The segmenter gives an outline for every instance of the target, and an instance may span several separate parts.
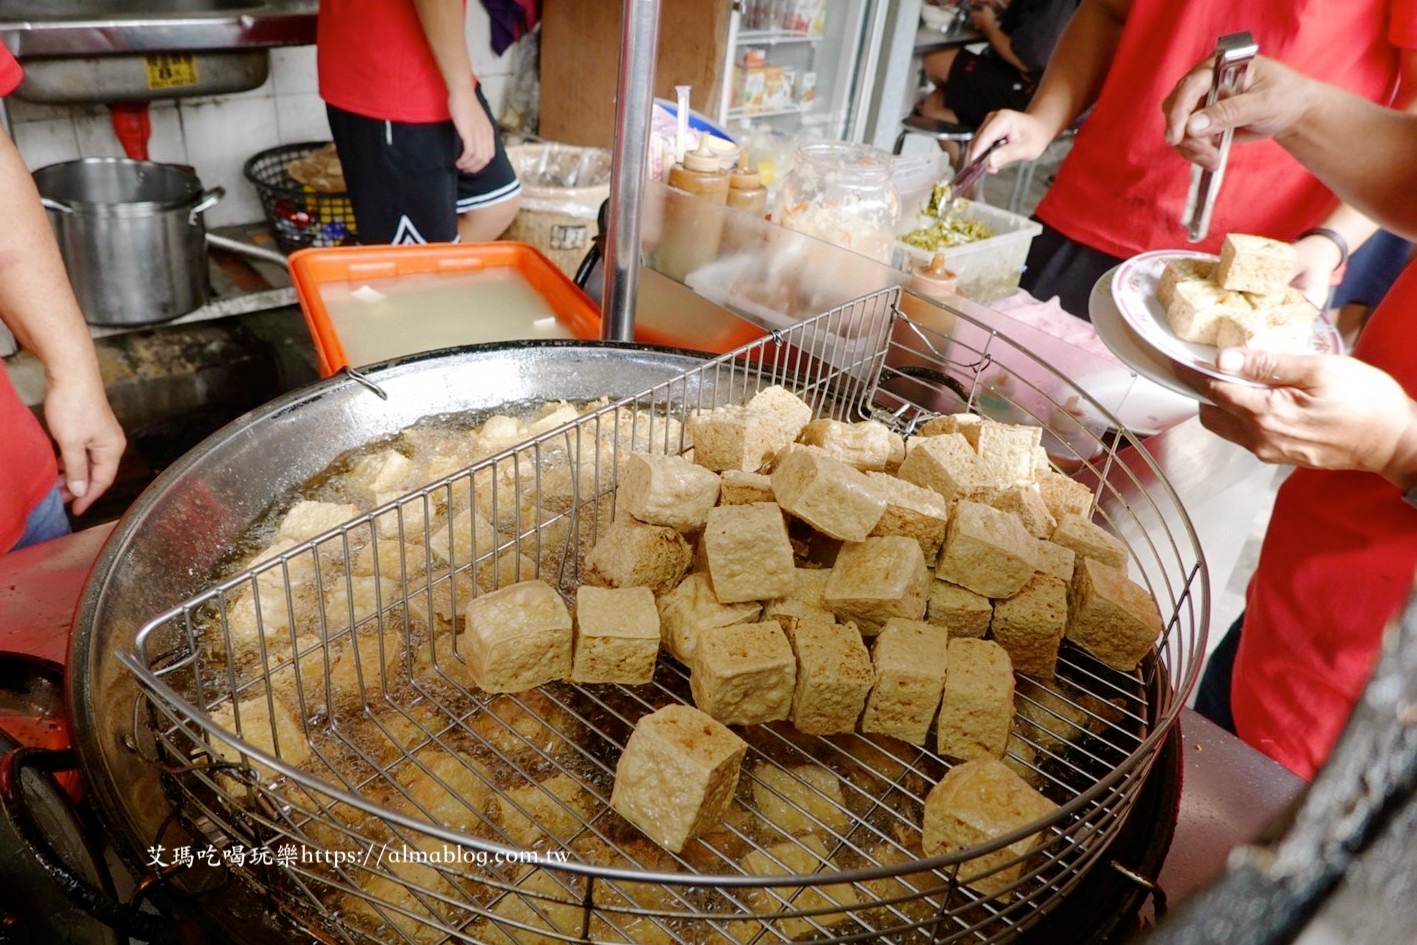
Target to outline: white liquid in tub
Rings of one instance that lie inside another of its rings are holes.
[[[457,345],[521,339],[573,338],[571,330],[557,318],[549,302],[536,291],[522,273],[508,267],[471,272],[445,273],[417,273],[388,278],[323,284],[319,292],[351,366],[365,365],[413,353]]]

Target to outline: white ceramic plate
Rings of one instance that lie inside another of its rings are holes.
[[[1174,260],[1191,258],[1215,261],[1215,256],[1195,252],[1176,250],[1161,250],[1141,254],[1127,260],[1117,267],[1112,277],[1111,294],[1122,319],[1132,329],[1139,343],[1162,357],[1206,376],[1235,383],[1260,384],[1221,373],[1215,367],[1216,346],[1187,342],[1177,337],[1168,325],[1165,309],[1155,294],[1166,264]],[[1312,337],[1314,353],[1342,354],[1343,350],[1341,337],[1324,315],[1316,313]]]

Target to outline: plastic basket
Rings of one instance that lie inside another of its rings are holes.
[[[243,168],[244,177],[257,189],[265,216],[274,233],[279,249],[288,254],[308,247],[326,247],[353,244],[356,231],[355,216],[347,194],[318,192],[306,187],[291,177],[287,170],[290,163],[325,146],[328,142],[317,141],[285,145],[263,151],[248,159]]]
[[[597,216],[602,202],[608,198],[611,155],[608,149],[548,143],[511,146],[506,151],[522,184],[522,201],[519,211],[503,238],[531,244],[552,260],[563,273],[573,276],[598,234]]]

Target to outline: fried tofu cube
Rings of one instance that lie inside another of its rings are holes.
[[[522,692],[552,681],[569,677],[572,668],[573,638],[571,617],[561,596],[545,581],[531,580],[517,583],[474,598],[467,604],[466,623],[462,651],[473,682],[486,692]]]
[[[949,669],[945,682],[937,723],[936,745],[938,753],[944,756],[966,760],[988,757],[1002,758],[1006,750],[1014,713],[1014,678],[1009,654],[1000,645],[992,641],[975,639],[950,639],[948,659]]]
[[[846,808],[840,778],[825,766],[809,764],[780,767],[776,764],[760,763],[753,768],[752,793],[755,807],[762,818],[783,833],[794,836],[825,830],[843,834],[854,820],[851,812]]]
[[[891,618],[877,637],[872,648],[874,680],[861,721],[861,732],[888,735],[916,745],[923,745],[940,703],[948,666],[948,634],[944,629],[918,621]]]
[[[642,718],[636,725],[618,761],[610,806],[653,841],[671,852],[679,853],[692,838],[709,831],[724,818],[735,791],[748,744],[722,724],[696,708],[672,703]]]
[[[1282,292],[1298,267],[1297,251],[1292,244],[1255,235],[1231,233],[1225,237],[1222,244],[1219,262],[1214,275],[1215,283],[1223,289],[1236,292],[1269,293]]]
[[[406,491],[413,468],[412,460],[397,451],[389,449],[365,456],[356,461],[345,484],[346,488],[366,492],[372,495],[394,491]]]
[[[1077,554],[1071,549],[1047,540],[1039,540],[1037,547],[1038,569],[1040,573],[1055,577],[1070,585],[1073,576]]]
[[[955,852],[979,845],[1049,816],[1057,807],[998,759],[988,758],[967,761],[952,767],[926,797],[922,829],[923,850],[929,857]],[[1037,832],[999,850],[966,861],[959,869],[959,881],[986,895],[1000,895],[1020,877],[1029,854],[1044,837]]]
[[[801,600],[789,597],[767,602],[764,607],[763,618],[775,620],[790,637],[794,629],[804,623],[813,623],[831,626],[836,624],[835,615],[824,609],[815,607]]]
[[[819,419],[807,424],[799,439],[801,443],[821,448],[834,458],[861,471],[883,471],[899,463],[904,458],[904,440],[879,421],[872,420],[850,423],[829,419]]]
[[[1248,347],[1275,352],[1299,354],[1314,353],[1312,324],[1279,323],[1273,324],[1265,320],[1262,313],[1257,312],[1247,317],[1232,314],[1224,316],[1219,320],[1215,343],[1217,347]]]
[[[459,907],[449,905],[444,899],[456,901],[465,897],[436,869],[409,856],[385,866],[396,878],[372,872],[361,872],[359,878],[360,893],[345,896],[346,912],[362,918],[382,933],[392,928],[400,937],[417,945],[437,945],[447,937],[440,927],[454,920]],[[444,854],[442,841],[419,837],[413,845],[431,856]],[[432,891],[433,895],[415,895],[411,887]]]
[[[886,498],[865,474],[815,448],[793,446],[782,458],[772,473],[772,486],[779,505],[790,514],[830,537],[845,541],[861,541],[867,537],[883,515],[886,507]]]
[[[636,519],[647,524],[667,526],[682,532],[702,530],[709,511],[718,502],[720,487],[719,475],[680,456],[674,455],[635,453],[630,455],[620,476],[618,497],[626,511]]]
[[[1112,567],[1125,570],[1129,557],[1127,546],[1113,535],[1086,517],[1075,515],[1064,515],[1060,519],[1050,538],[1053,543],[1071,549],[1080,557],[1092,558]]]
[[[1007,651],[1016,672],[1047,678],[1055,676],[1058,651],[1066,625],[1068,609],[1067,600],[1069,582],[1039,571],[1014,597],[995,602],[991,627],[994,640]]]
[[[500,695],[488,701],[484,709],[468,718],[465,723],[475,736],[497,754],[522,765],[542,763],[545,757],[557,758],[567,755],[584,732],[584,725],[574,714],[544,692],[531,691],[514,695]]]
[[[871,532],[871,537],[902,535],[919,541],[926,563],[931,565],[936,559],[945,537],[949,513],[948,503],[936,492],[891,475],[872,472],[867,475],[886,497],[886,508],[881,518]]]
[[[686,665],[692,662],[699,637],[718,628],[735,624],[756,621],[762,611],[762,605],[756,602],[724,604],[717,601],[708,573],[693,571],[675,589],[661,596],[657,602],[660,618],[661,638],[664,645],[675,658]]]
[[[351,645],[347,631],[337,640],[338,646],[330,658],[329,679],[331,690],[337,696],[341,694],[358,696],[361,692],[366,699],[375,697],[386,687],[392,687],[402,674],[407,649],[399,632],[391,626],[386,630],[375,624],[359,629],[355,644]],[[314,651],[301,659],[301,669],[323,670],[320,652]],[[396,620],[390,615],[386,625],[393,625]]]
[[[1210,283],[1189,282],[1177,285],[1171,302],[1166,309],[1167,323],[1178,338],[1192,343],[1212,345],[1216,343],[1220,321],[1223,316],[1245,314],[1253,311],[1249,302],[1241,293],[1222,289]]]
[[[773,924],[780,934],[790,940],[817,936],[819,927],[831,927],[850,921],[860,898],[856,888],[847,882],[812,886],[788,886],[753,888],[747,894],[759,912],[806,911],[826,910],[812,916],[776,919]],[[751,875],[763,877],[814,874],[834,870],[828,859],[829,853],[823,841],[816,835],[806,836],[753,850],[744,856],[742,866]]]
[[[296,503],[283,518],[276,534],[276,539],[303,542],[346,523],[360,514],[357,505],[301,500]]]
[[[952,434],[960,434],[968,441],[971,447],[977,451],[979,440],[979,434],[984,422],[984,417],[969,412],[935,417],[923,424],[917,432],[919,437],[931,437]]]
[[[1217,264],[1214,260],[1198,258],[1177,258],[1167,263],[1158,282],[1156,293],[1158,300],[1164,308],[1169,306],[1174,295],[1176,286],[1182,283],[1194,282],[1211,283]]]
[[[1255,295],[1247,296],[1256,311],[1263,315],[1267,323],[1273,326],[1290,325],[1309,330],[1319,313],[1317,309],[1304,295],[1302,291],[1292,286],[1286,286],[1282,292],[1263,296]]]
[[[599,538],[586,559],[586,582],[605,587],[645,586],[658,595],[675,587],[690,564],[692,551],[688,543],[677,530],[664,526],[648,525],[622,517],[601,531]]]
[[[844,545],[827,580],[823,598],[826,607],[840,618],[859,621],[865,634],[895,616],[916,620],[924,618],[931,579],[919,544],[915,539],[902,536],[884,536]]]
[[[542,781],[518,784],[501,790],[498,797],[498,820],[500,828],[512,844],[523,849],[533,848],[544,840],[563,845],[581,831],[585,822],[593,816],[598,805],[596,798],[577,781],[566,773],[558,773]]]
[[[691,666],[690,687],[696,707],[725,724],[747,725],[789,718],[796,681],[796,658],[785,634],[777,621],[731,625],[699,637]]]
[[[788,635],[797,659],[796,680],[790,719],[797,730],[806,734],[848,733],[853,731],[874,681],[874,671],[869,654],[855,625],[800,621]]]
[[[482,763],[470,757],[451,754],[436,746],[430,746],[416,753],[413,761],[406,764],[398,771],[397,780],[408,796],[399,800],[413,815],[425,817],[442,826],[464,831],[480,828],[484,823],[492,797],[492,775]]]
[[[661,638],[659,615],[653,593],[645,586],[609,589],[583,585],[577,589],[576,610],[574,617],[574,653],[570,677],[574,682],[637,684],[649,683],[653,676]]]
[[[280,699],[267,700],[266,692],[256,686],[237,702],[225,702],[210,711],[211,720],[222,730],[238,736],[244,744],[296,767],[303,765],[312,755],[303,724]],[[213,761],[234,764],[243,764],[243,756],[237,749],[214,737],[208,737]],[[253,767],[262,779],[276,776],[276,772],[252,760]]]
[[[1068,513],[1086,517],[1090,515],[1094,504],[1092,490],[1084,484],[1055,470],[1049,469],[1039,473],[1038,480],[1039,491],[1049,512],[1058,520]]]
[[[947,433],[934,436],[913,438],[907,445],[907,454],[898,471],[899,478],[936,492],[947,502],[951,503],[963,497],[977,494],[986,489],[991,479],[990,472],[968,440],[961,433]]]
[[[989,478],[1004,489],[1019,483],[1033,482],[1034,474],[1034,450],[1041,445],[1042,427],[1036,426],[1000,423],[986,418],[979,428],[975,447],[983,463],[989,469]]]
[[[722,472],[719,499],[721,505],[738,505],[771,502],[775,501],[770,478],[767,474],[731,469]]]
[[[782,449],[792,442],[811,419],[811,407],[783,388],[775,386],[759,391],[745,406],[727,405],[690,416],[687,427],[688,436],[694,447],[694,462],[715,471],[735,469],[751,472],[757,471]]]
[[[463,509],[454,514],[447,524],[433,532],[429,537],[429,545],[435,560],[454,566],[462,566],[492,551],[498,543],[498,535],[492,523],[479,513],[471,509]]]
[[[1014,485],[993,498],[990,503],[994,508],[1015,515],[1028,533],[1036,538],[1043,539],[1049,538],[1058,523],[1044,501],[1041,491],[1036,483]]]
[[[981,638],[988,631],[993,611],[993,605],[989,598],[947,581],[937,579],[932,581],[927,605],[926,622],[946,629],[952,638]]]
[[[709,572],[715,595],[721,603],[734,603],[784,597],[795,587],[795,564],[782,511],[776,503],[755,503],[747,505],[717,507],[709,512],[702,540]]]
[[[808,619],[828,623],[835,623],[835,616],[825,604],[825,589],[831,573],[830,569],[810,568],[796,568],[794,574],[794,588],[786,597],[772,600],[764,603],[764,617],[788,616],[801,620]]]
[[[1036,539],[1030,536],[1016,517],[983,504],[967,500],[959,503],[951,520],[937,573],[938,577],[993,599],[1008,597],[1018,592],[1037,568]]]
[[[375,506],[380,507],[390,503],[395,503],[392,508],[375,516],[374,520],[381,538],[392,540],[402,539],[406,542],[422,543],[428,525],[431,521],[435,529],[441,526],[441,515],[435,496],[416,495],[400,501],[402,495],[395,491],[376,493]]]
[[[1147,590],[1129,579],[1125,572],[1090,558],[1081,558],[1076,567],[1069,597],[1069,618],[1064,636],[1110,667],[1122,671],[1133,671],[1158,639],[1162,629],[1162,621],[1156,602]]]

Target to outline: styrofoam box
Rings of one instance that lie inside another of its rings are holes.
[[[1018,288],[1025,261],[1032,241],[1041,231],[1041,225],[1019,214],[974,201],[965,201],[966,206],[961,215],[964,220],[982,222],[996,233],[993,237],[944,250],[946,266],[958,276],[961,295],[983,304],[1010,295]],[[930,262],[934,254],[914,247],[897,240],[894,261],[896,268],[906,271]],[[919,225],[912,212],[902,221],[900,233],[908,232]]]

